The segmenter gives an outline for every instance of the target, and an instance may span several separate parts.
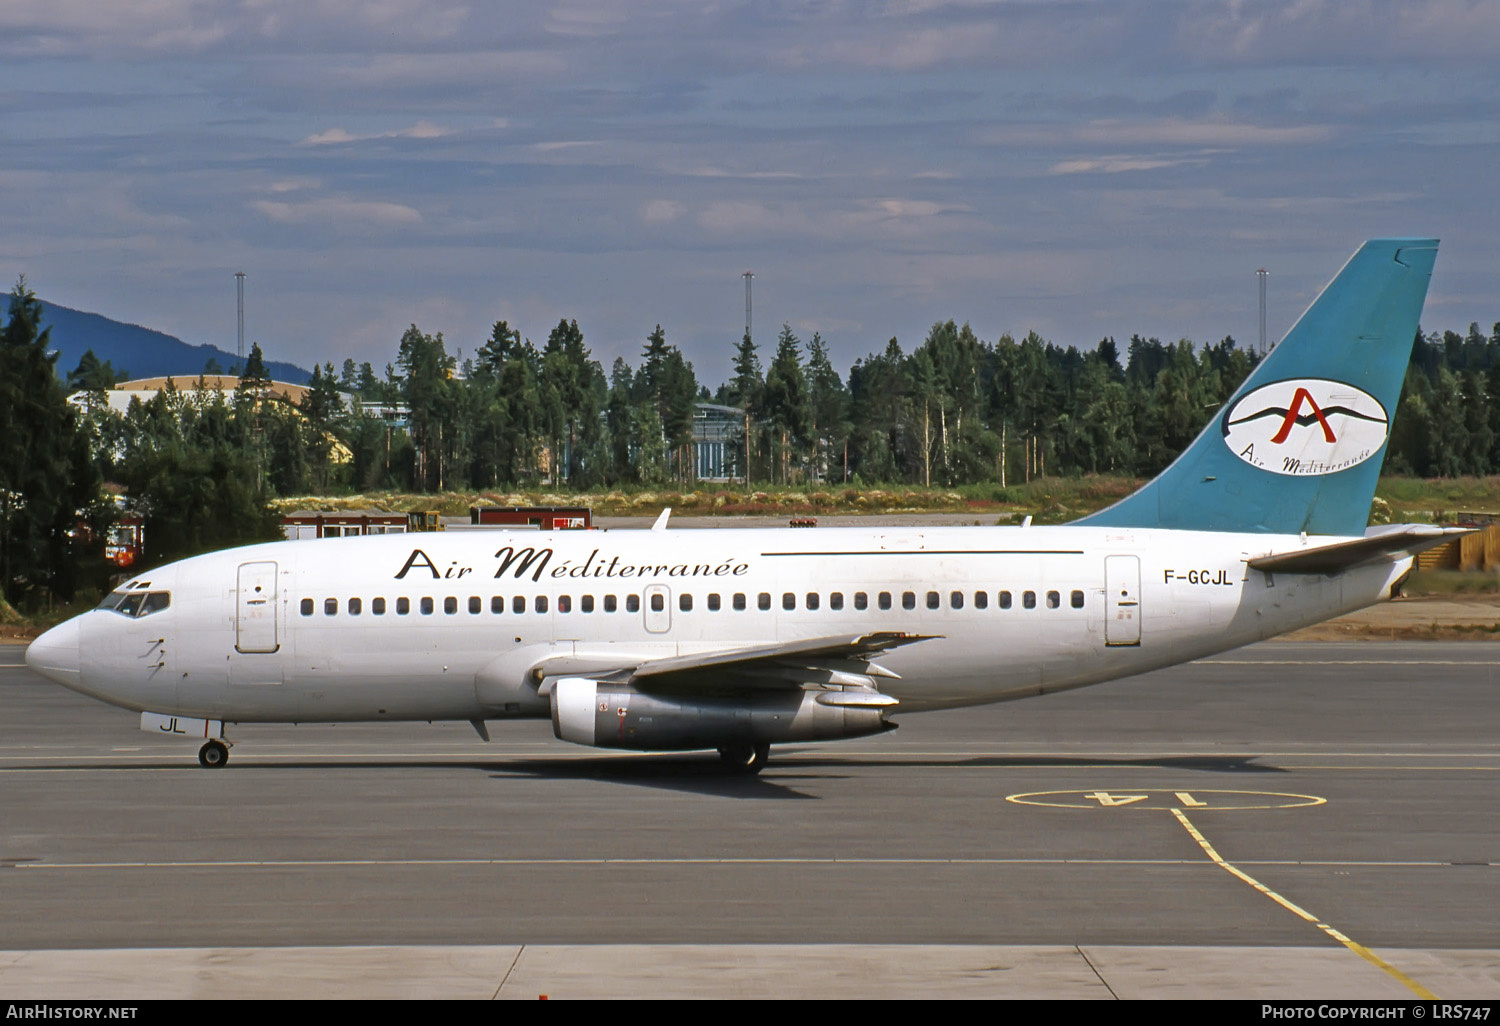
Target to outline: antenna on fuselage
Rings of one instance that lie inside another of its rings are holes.
[[[662,511],[652,526],[651,531],[665,531],[671,512],[671,507],[665,507]]]

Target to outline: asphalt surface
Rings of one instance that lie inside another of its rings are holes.
[[[140,733],[136,718],[45,682],[21,666],[22,647],[0,645],[0,954],[73,949],[219,949],[647,945],[748,945],[937,946],[1196,950],[1407,951],[1469,964],[1469,990],[1500,997],[1500,673],[1500,650],[1481,643],[1269,643],[1168,671],[1025,702],[901,718],[902,729],[870,740],[778,747],[761,777],[724,777],[712,755],[605,754],[552,739],[549,723],[492,724],[490,745],[462,724],[235,727],[229,767],[199,769],[195,747]],[[18,981],[69,977],[8,975],[0,957],[0,997],[17,995]],[[1403,994],[1400,967],[1382,977]]]

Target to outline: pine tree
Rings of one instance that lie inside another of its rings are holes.
[[[810,415],[807,390],[800,357],[800,341],[785,323],[778,339],[778,350],[766,374],[764,408],[766,417],[775,433],[782,484],[790,480],[793,451],[802,449],[809,433]]]
[[[9,296],[8,322],[0,335],[0,589],[11,604],[34,608],[57,598],[71,599],[79,580],[80,544],[74,538],[78,517],[97,500],[98,477],[89,452],[87,438],[79,429],[75,409],[67,403],[55,369],[55,355],[49,355],[50,329],[41,329],[42,306],[21,278]]]
[[[737,346],[733,363],[734,375],[725,391],[725,401],[730,405],[739,407],[743,412],[741,428],[734,447],[736,452],[735,460],[740,474],[749,485],[753,474],[755,443],[758,432],[754,429],[761,419],[764,385],[757,349],[750,335],[747,331]]]

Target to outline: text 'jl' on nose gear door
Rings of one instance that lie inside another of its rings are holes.
[[[236,650],[241,653],[273,653],[278,650],[277,615],[277,564],[273,562],[252,562],[239,565],[236,617]]]
[[[1122,555],[1105,557],[1105,603],[1106,613],[1105,638],[1107,646],[1139,646],[1141,641],[1140,576],[1140,562],[1137,556]]]

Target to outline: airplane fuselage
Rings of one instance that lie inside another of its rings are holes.
[[[539,532],[479,531],[271,543],[191,558],[142,575],[126,590],[170,595],[165,608],[143,616],[102,608],[77,619],[75,689],[129,709],[231,722],[478,720],[548,716],[551,680],[716,649],[870,631],[902,631],[935,637],[881,654],[879,688],[906,712],[1004,701],[1119,678],[1233,648],[1369,605],[1387,596],[1411,559],[1379,562],[1333,575],[1269,574],[1247,568],[1249,558],[1308,547],[1302,536],[1066,526],[1062,527],[773,529]]]

